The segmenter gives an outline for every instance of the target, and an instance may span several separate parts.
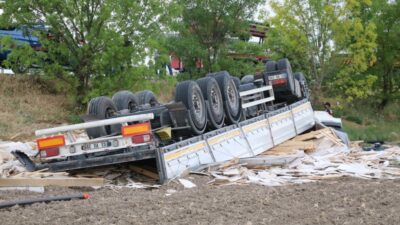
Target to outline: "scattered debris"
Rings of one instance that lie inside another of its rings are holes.
[[[45,190],[44,187],[0,187],[0,191],[26,191],[40,193],[44,193]]]
[[[346,176],[350,176],[368,179],[393,179],[400,178],[400,148],[381,144],[373,144],[372,148],[365,152],[365,145],[360,141],[354,143],[349,147],[342,143],[330,127],[300,135],[273,148],[257,156],[240,159],[234,159],[221,164],[206,165],[189,173],[212,177],[214,179],[208,183],[215,185],[236,185],[253,183],[270,186],[309,182]],[[157,183],[158,175],[154,170],[143,165],[135,165],[131,164],[89,169],[71,173],[64,172],[56,173],[44,171],[27,172],[20,162],[15,160],[9,151],[17,146],[23,151],[31,155],[37,155],[34,150],[34,143],[8,142],[0,142],[0,190],[23,190],[40,192],[44,191],[43,187],[51,185],[62,186],[90,186],[95,188],[106,187],[114,189],[123,188],[136,188],[151,189],[161,187]],[[185,188],[193,188],[197,185],[186,179],[176,179]],[[168,189],[166,195],[172,195],[177,190]],[[79,134],[74,134],[79,138],[86,138]]]
[[[383,151],[365,151],[360,147],[353,147],[349,148],[341,142],[330,128],[327,128],[298,136],[267,151],[261,155],[249,158],[229,161],[218,167],[212,166],[207,169],[214,179],[209,184],[220,185],[244,184],[253,183],[269,186],[273,186],[297,183],[312,182],[317,180],[321,180],[349,176],[368,179],[396,179],[400,178],[400,168],[395,168],[392,162],[400,159],[400,147],[389,147]]]
[[[167,189],[166,192],[166,194],[164,195],[169,196],[177,192],[177,190],[173,189]]]
[[[382,151],[388,148],[390,146],[386,146],[385,147],[384,142],[381,142],[377,141],[379,142],[366,143],[362,145],[363,150],[366,151]]]
[[[186,179],[178,179],[181,184],[186,188],[193,188],[197,186],[192,182]]]
[[[35,142],[28,142],[24,143],[20,142],[14,142],[6,141],[8,142],[0,141],[0,152],[3,152],[10,153],[15,150],[18,150],[23,152],[29,156],[36,156],[38,153],[37,147]]]

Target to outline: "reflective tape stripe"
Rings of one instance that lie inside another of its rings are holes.
[[[268,126],[268,120],[266,119],[264,120],[262,120],[255,123],[244,126],[242,128],[244,132],[249,132],[253,130],[257,129],[264,126]]]
[[[175,151],[168,153],[165,154],[165,160],[168,161],[182,156],[190,153],[195,152],[205,147],[205,143],[204,142],[202,143],[196,144],[192,146],[183,149],[179,149]]]
[[[232,131],[220,136],[218,136],[209,140],[208,143],[211,145],[213,145],[223,141],[223,140],[235,137],[240,135],[240,131],[239,130],[236,130]]]

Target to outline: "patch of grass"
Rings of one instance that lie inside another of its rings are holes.
[[[73,124],[81,123],[83,122],[79,115],[72,113],[71,115],[70,113],[67,117],[67,119],[68,123]]]
[[[400,113],[400,106],[398,102],[393,102],[382,110],[379,109],[370,103],[366,102],[359,102],[351,105],[349,104],[334,107],[334,116],[342,118],[343,122],[344,130],[348,133],[351,140],[356,140],[373,141],[378,140],[396,142],[400,141]]]
[[[174,77],[164,77],[160,79],[150,80],[145,80],[136,82],[131,89],[134,92],[145,90],[147,89],[153,91],[155,95],[159,102],[165,103],[169,102],[174,99],[175,93],[175,88],[177,83],[177,79]]]
[[[22,75],[8,76],[0,75],[0,138],[5,140],[15,136],[17,140],[31,139],[34,135],[34,130],[55,126],[55,124],[65,123],[67,117],[70,112],[69,110],[71,105],[68,99],[65,95],[52,93],[38,83],[34,77]]]
[[[350,121],[343,120],[344,129],[348,134],[351,140],[377,141],[381,141],[398,142],[400,141],[400,121],[393,122],[381,121],[372,121],[370,125],[360,125]]]
[[[361,120],[363,119],[358,116],[350,115],[348,116],[346,116],[343,118],[349,121],[353,122],[357,124],[362,125],[363,121]]]
[[[350,104],[334,98],[321,98],[319,103],[314,103],[313,106],[315,110],[323,110],[323,102],[331,102],[334,116],[342,119],[344,129],[348,134],[351,140],[355,140],[374,141],[378,140],[390,142],[400,142],[400,100],[394,101],[389,104],[383,109],[378,109],[377,102],[370,99],[368,99],[361,101],[356,101]]]

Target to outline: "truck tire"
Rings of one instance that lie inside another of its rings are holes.
[[[234,124],[238,122],[239,122],[241,114],[241,106],[239,92],[234,81],[231,77],[228,72],[224,71],[218,73],[216,73],[215,78],[216,79],[221,90],[222,96],[224,103],[224,108],[226,120],[225,121],[228,125],[230,124]]]
[[[235,84],[237,89],[239,89],[240,85],[241,82],[239,78],[234,76],[231,76],[231,77],[233,80]]]
[[[286,70],[292,74],[292,70],[289,60],[286,58],[282,58],[284,59],[280,59],[277,63],[277,66],[278,70]]]
[[[194,135],[198,135],[203,133],[206,128],[207,122],[207,111],[206,106],[203,95],[201,89],[197,83],[193,81],[184,81],[179,83],[176,87],[175,102],[181,102],[187,107],[188,113],[189,119],[188,117],[189,124]]]
[[[100,120],[111,118],[117,110],[117,109],[112,100],[109,97],[103,96],[102,96],[91,99],[88,105],[87,112],[87,114],[95,117]],[[105,126],[86,129],[87,135],[88,133],[89,138],[96,138],[109,135],[117,131],[120,127],[120,125],[111,125],[109,126]]]
[[[299,72],[298,72],[294,74],[294,78],[299,81],[300,85],[302,98],[309,98],[309,91],[307,81],[303,73]]]
[[[293,98],[296,94],[294,80],[292,69],[289,60],[286,58],[282,59],[280,59],[277,63],[278,70],[286,70],[288,77],[289,86],[290,90],[288,90],[293,96]]]
[[[218,84],[214,77],[205,77],[204,78],[198,79],[197,82],[201,90],[205,100],[208,102],[207,107],[207,119],[208,117],[207,127],[211,130],[219,129],[223,126],[224,120],[224,113],[222,95]]]
[[[266,64],[266,72],[273,72],[277,70],[277,65],[276,61],[270,60],[272,61],[267,61]]]
[[[153,107],[159,105],[159,103],[153,92],[149,90],[145,90],[143,91],[137,92],[136,95],[138,99],[139,103],[139,105],[143,105],[148,104]]]
[[[254,75],[244,75],[246,76],[242,77],[241,82],[241,84],[246,84],[255,82],[254,81]]]
[[[112,100],[114,103],[118,111],[126,109],[130,110],[128,111],[130,112],[134,112],[139,104],[138,98],[131,92],[129,91],[124,90],[118,92],[113,95]]]

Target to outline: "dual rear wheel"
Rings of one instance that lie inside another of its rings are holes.
[[[175,98],[175,102],[182,102],[186,107],[188,111],[188,122],[192,133],[196,135],[202,134],[206,129],[211,130],[219,129],[225,124],[229,125],[239,122],[241,113],[241,106],[238,88],[241,80],[232,78],[227,71],[221,71],[207,76],[196,81],[184,81],[179,83],[176,87]],[[127,110],[130,113],[137,111],[141,107],[153,107],[159,105],[154,93],[148,90],[142,91],[135,94],[129,91],[124,90],[118,92],[113,95],[112,99],[106,96],[102,96],[94,98],[89,102],[87,114],[94,117],[99,120],[113,117],[117,111]],[[120,125],[116,126],[106,126],[98,128],[86,129],[90,138],[95,138],[103,136],[111,135],[120,129]]]
[[[185,81],[178,84],[176,90],[175,102],[182,102],[187,107],[189,116],[189,123],[196,125],[192,127],[192,132],[197,135],[203,133],[205,129],[212,130],[221,128],[224,124],[231,125],[239,122],[241,115],[241,105],[238,87],[241,81],[230,76],[228,72],[224,71],[208,74],[207,76],[196,81]]]

